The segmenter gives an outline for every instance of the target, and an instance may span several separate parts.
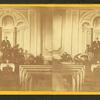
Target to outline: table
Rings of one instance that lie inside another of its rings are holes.
[[[3,71],[3,68],[9,66],[11,67],[13,72],[15,71],[15,65],[12,63],[2,63],[0,66],[0,70]]]

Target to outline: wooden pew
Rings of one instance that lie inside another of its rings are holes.
[[[30,79],[30,83],[31,83],[31,79],[33,79],[29,77],[32,77],[33,74],[37,72],[39,74],[40,72],[43,76],[44,72],[46,75],[50,75],[51,79],[51,90],[58,91],[56,90],[61,90],[61,88],[59,89],[55,88],[56,84],[54,84],[58,82],[55,82],[55,78],[59,77],[58,78],[58,79],[64,75],[66,76],[70,76],[68,75],[72,76],[72,87],[71,91],[77,91],[81,90],[82,85],[84,81],[83,82],[85,73],[85,67],[83,65],[67,64],[62,64],[64,65],[60,64],[62,65],[22,65],[19,67],[20,77],[20,83],[22,87],[22,90],[31,90],[32,87],[29,85],[29,79]],[[62,89],[63,91],[63,88]]]

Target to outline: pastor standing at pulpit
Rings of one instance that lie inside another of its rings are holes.
[[[1,48],[6,49],[11,47],[10,41],[9,41],[7,37],[5,37],[1,44]]]
[[[11,51],[10,53],[11,46],[10,42],[7,37],[5,37],[1,44],[1,49],[3,53],[3,59],[6,60],[4,59],[9,59],[10,55]]]

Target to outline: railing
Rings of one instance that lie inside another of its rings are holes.
[[[21,90],[44,90],[61,91],[80,91],[84,82],[85,72],[85,66],[83,65],[67,64],[59,64],[55,65],[20,65],[19,69]],[[71,85],[68,85],[69,84]]]

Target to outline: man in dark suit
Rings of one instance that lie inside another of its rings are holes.
[[[6,36],[5,39],[2,41],[1,46],[4,50],[5,49],[12,47],[11,46],[10,42],[7,38]]]
[[[72,58],[71,55],[66,52],[64,52],[61,56],[61,61],[68,62],[72,62]]]
[[[94,42],[93,40],[92,47],[93,51],[95,60],[97,61],[100,60],[100,42],[98,38],[98,36]]]
[[[10,53],[11,46],[10,42],[7,38],[6,36],[5,38],[2,42],[1,45],[1,49],[3,53],[3,58],[4,60],[8,58],[9,60],[10,55],[11,51]]]

